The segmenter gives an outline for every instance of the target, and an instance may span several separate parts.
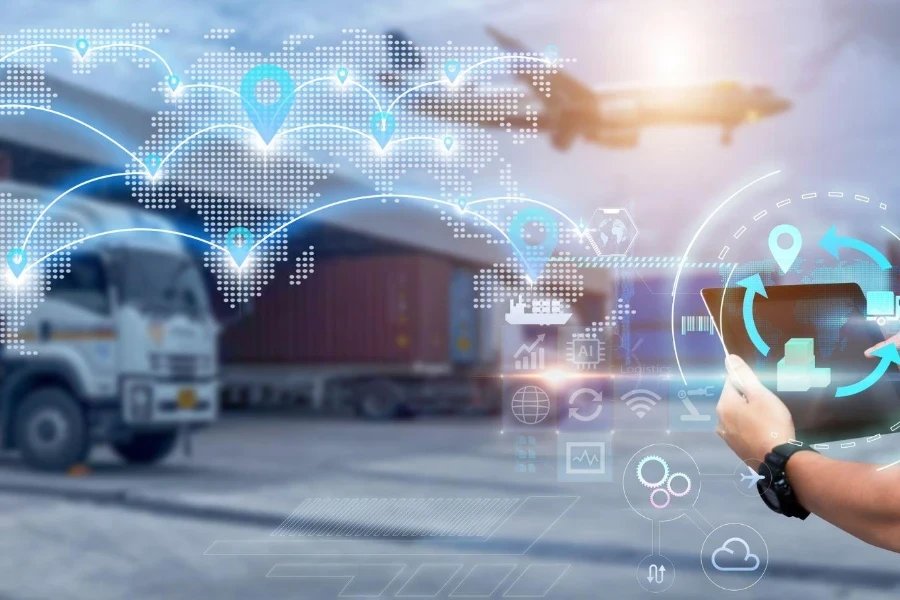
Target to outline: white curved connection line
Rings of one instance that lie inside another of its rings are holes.
[[[404,194],[372,194],[345,199],[317,207],[280,225],[259,239],[250,249],[250,253],[260,246],[276,234],[284,230],[293,224],[319,212],[345,204],[371,199],[388,199],[386,198],[417,200],[439,204],[459,209],[455,203],[430,197]],[[90,235],[66,244],[50,252],[25,267],[23,273],[56,254],[83,242],[107,235],[130,232],[151,232],[175,235],[197,241],[230,255],[230,251],[226,248],[208,240],[178,231],[153,228],[136,227],[112,230]],[[461,210],[465,214],[469,214],[486,223],[492,228],[499,233],[502,238],[507,241],[527,269],[528,261],[520,250],[500,227],[489,219],[479,213],[469,210]],[[135,173],[121,173],[97,178],[78,185],[74,189],[90,182],[109,177],[126,175]]]
[[[137,172],[121,172],[99,176],[79,183],[63,192],[59,195],[45,207],[32,224],[28,231],[22,244],[21,249],[25,249],[36,226],[45,215],[58,201],[62,199],[70,193],[82,187],[101,180],[132,175],[143,175],[143,173]]]
[[[461,70],[458,76],[458,78],[463,76],[478,67],[488,63],[504,60],[513,60],[511,59],[539,62],[543,63],[549,66],[553,66],[554,62],[547,59],[533,56],[521,55],[503,55],[482,60],[465,69]]]
[[[170,159],[173,154],[192,140],[208,132],[220,129],[236,129],[244,131],[258,137],[257,131],[241,125],[233,124],[217,124],[194,132],[174,146],[161,160],[157,170],[161,170],[164,164]]]
[[[61,117],[76,123],[96,133],[111,143],[124,152],[137,163],[143,167],[149,177],[151,175],[149,170],[143,162],[134,154],[113,138],[95,127],[87,123],[69,115],[55,110],[43,107],[24,104],[0,104],[0,109],[11,109],[34,110],[51,114]]]
[[[111,230],[90,235],[68,243],[48,253],[26,266],[23,270],[23,274],[58,253],[95,238],[122,233],[148,232],[174,235],[197,241],[230,255],[230,251],[226,248],[215,243],[189,234],[173,230],[154,228],[136,227]],[[318,207],[291,220],[282,224],[264,236],[249,249],[251,253],[262,244],[274,235],[295,223],[318,212],[341,205],[368,199],[383,198],[395,198],[419,200],[457,207],[453,202],[422,196],[395,194],[379,194],[350,198]],[[484,221],[497,231],[510,245],[526,266],[528,262],[505,232],[490,220],[477,213],[469,211],[463,211]]]
[[[445,205],[459,209],[457,205],[448,201],[424,196],[400,194],[372,194],[345,199],[317,207],[290,220],[280,225],[262,237],[250,248],[250,253],[273,236],[293,224],[303,219],[330,208],[341,205],[371,199],[384,199],[391,198],[427,201]],[[527,261],[521,252],[502,229],[486,217],[472,211],[465,210],[464,213],[472,215],[485,222],[498,232],[511,246],[525,265],[527,266]]]
[[[315,83],[330,80],[336,80],[336,77],[324,76],[325,77],[320,77],[309,80],[301,84],[295,88],[280,101],[275,111],[277,113],[286,102],[304,88]],[[241,96],[242,100],[243,96]]]
[[[362,131],[352,128],[335,124],[309,124],[278,132],[274,137],[276,138],[285,136],[289,134],[306,130],[321,128],[336,129],[353,133],[369,140],[374,144],[377,144],[377,140],[372,136]],[[442,138],[426,136],[411,136],[404,138],[400,138],[389,141],[384,148],[385,150],[392,145],[410,141],[421,140],[426,140],[434,142],[439,142]]]
[[[486,59],[476,63],[465,69],[461,70],[456,80],[457,81],[466,74],[478,67],[488,63],[505,60],[527,60],[539,62],[552,66],[554,62],[547,59],[538,57],[522,55],[504,55]],[[390,112],[400,99],[417,90],[444,82],[444,78],[432,81],[423,83],[408,89],[397,96],[391,103],[388,108],[387,112]]]
[[[405,142],[421,140],[435,142],[441,142],[442,138],[437,137],[425,136],[409,136],[411,137],[399,138],[390,140],[386,145],[385,148],[386,149],[392,145],[404,143]]]
[[[374,137],[359,130],[344,126],[335,124],[308,124],[278,132],[274,137],[282,137],[292,133],[318,128],[325,128],[342,130],[353,133],[368,139],[374,143],[377,143]]]
[[[722,296],[720,300],[719,317],[719,323],[724,323],[723,319],[725,295],[733,275],[739,264],[735,263],[724,283]],[[723,337],[717,328],[717,334],[722,345],[726,359],[731,367],[733,363],[731,359]],[[728,369],[729,373],[729,377],[732,373],[737,380],[742,390],[746,390],[746,386],[735,369]]]
[[[899,241],[900,241],[900,237],[892,231],[886,227],[882,225],[881,228],[892,236]]]
[[[733,199],[744,191],[757,183],[777,174],[782,170],[776,170],[758,178],[740,188],[714,209],[707,217],[695,233],[683,255],[680,262],[675,275],[672,292],[672,301],[670,315],[670,322],[671,336],[675,359],[678,370],[684,384],[687,385],[687,381],[680,363],[676,340],[674,314],[677,288],[681,273],[683,269],[691,250],[705,227],[720,210]]]
[[[70,248],[78,244],[97,238],[114,234],[134,232],[146,232],[168,234],[191,239],[206,244],[227,254],[229,253],[227,249],[219,245],[204,239],[185,233],[173,230],[137,227],[111,230],[89,235],[64,245],[46,254],[35,261],[29,264],[23,269],[23,273],[27,271],[60,252]]]
[[[92,52],[94,52],[110,48],[124,47],[141,50],[152,55],[162,63],[169,75],[173,75],[174,73],[166,60],[157,52],[149,47],[138,44],[122,42],[124,43],[113,43],[101,45],[93,47],[89,47],[85,55],[86,56]]]
[[[126,47],[140,50],[149,53],[159,60],[162,63],[170,76],[174,74],[167,61],[157,52],[147,46],[131,43],[112,43],[91,47],[90,45],[84,55],[85,59],[88,54],[110,48],[121,47]],[[0,58],[0,63],[17,54],[31,49],[44,48],[54,48],[68,50],[81,56],[76,47],[52,43],[37,43],[18,48],[8,53]]]
[[[379,112],[383,112],[381,104],[375,95],[365,86],[355,81],[351,80],[347,82],[347,83],[364,91],[368,94],[370,98],[374,101]]]
[[[210,89],[224,92],[237,97],[237,98],[242,99],[242,97],[239,92],[229,88],[212,84],[206,84],[200,83],[198,84],[184,84],[179,87],[178,91],[192,89]]]
[[[443,80],[439,79],[434,81],[427,82],[410,88],[401,93],[392,101],[387,110],[388,113],[390,113],[395,105],[404,97],[413,92],[423,88],[442,83]]]
[[[548,209],[556,213],[573,226],[577,233],[582,234],[581,229],[577,223],[561,210],[551,205],[544,202],[525,197],[509,196],[498,196],[479,199],[467,203],[467,207],[487,202],[504,201],[508,201],[517,200],[538,205]]]

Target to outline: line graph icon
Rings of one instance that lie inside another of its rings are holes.
[[[638,388],[624,394],[621,399],[638,419],[643,419],[657,404],[662,399],[660,395],[648,389]]]
[[[524,343],[519,347],[514,356],[514,366],[516,370],[540,370],[545,368],[545,349],[541,346],[545,338],[545,334],[540,334],[530,343]]]
[[[567,475],[602,475],[606,473],[606,442],[584,441],[566,442],[566,461],[565,471]]]

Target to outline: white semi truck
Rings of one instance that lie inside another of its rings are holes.
[[[18,333],[28,353],[14,347],[3,348],[0,382],[0,436],[4,449],[17,449],[29,466],[46,470],[65,470],[84,461],[93,445],[108,443],[126,462],[151,463],[164,459],[176,446],[179,434],[215,421],[218,413],[217,351],[218,324],[211,311],[204,281],[182,237],[150,232],[128,232],[96,237],[71,251],[69,270],[61,279],[50,279],[44,298],[26,318]],[[169,221],[147,210],[113,205],[72,194],[63,199],[43,218],[54,221],[78,223],[85,235],[136,227],[173,230]],[[0,189],[17,197],[47,198],[48,190],[7,182]]]

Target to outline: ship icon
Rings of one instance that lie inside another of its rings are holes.
[[[516,325],[564,325],[572,315],[572,313],[563,312],[561,300],[555,299],[538,299],[531,302],[530,313],[520,294],[518,301],[510,299],[510,310],[505,316],[506,323]]]

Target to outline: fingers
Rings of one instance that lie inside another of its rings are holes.
[[[900,332],[894,335],[866,350],[864,354],[868,357],[872,357],[874,352],[890,344],[893,344],[899,348],[900,348]]]
[[[725,362],[727,370],[729,374],[727,381],[742,395],[747,396],[763,388],[761,383],[752,370],[739,356],[733,354],[727,356]]]

